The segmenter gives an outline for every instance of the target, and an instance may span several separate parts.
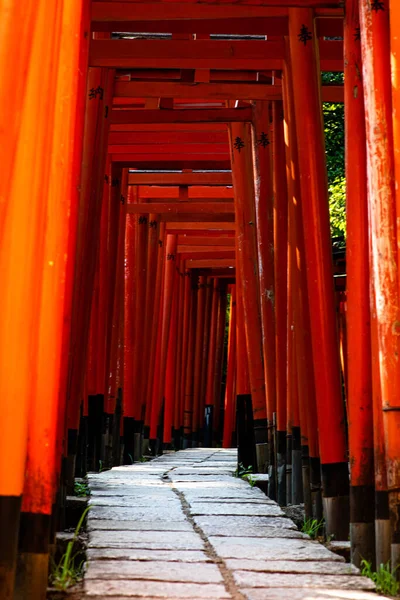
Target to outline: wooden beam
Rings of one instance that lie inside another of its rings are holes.
[[[190,155],[214,155],[219,154],[226,159],[229,152],[229,143],[219,144],[195,144],[167,144],[159,143],[154,145],[128,144],[108,145],[108,152],[111,154],[128,154],[137,155],[142,158],[149,155],[167,155],[171,157],[175,155],[185,156]]]
[[[133,110],[117,110],[113,109],[111,112],[111,124],[141,124],[150,123],[154,124],[159,123],[171,124],[180,123],[223,123],[251,121],[252,115],[251,108],[247,108],[224,109],[186,109],[177,110],[169,109],[161,110],[155,109]]]
[[[203,34],[250,35],[283,36],[288,35],[288,20],[286,16],[271,16],[269,17],[257,17],[216,19],[162,20],[155,21],[134,19],[130,20],[119,20],[97,21],[93,20],[91,25],[92,31],[109,32],[113,31],[170,33]],[[343,37],[343,17],[335,18],[317,18],[317,37]],[[129,19],[130,13],[124,16]]]
[[[128,185],[154,185],[171,186],[188,185],[207,186],[211,185],[222,186],[232,186],[232,177],[230,172],[214,173],[136,173],[129,173],[128,180]]]
[[[89,65],[95,67],[122,68],[151,68],[202,69],[206,68],[221,69],[248,69],[252,70],[281,69],[284,56],[284,46],[283,41],[272,42],[255,40],[237,41],[209,40],[144,40],[140,39],[130,40],[102,40],[92,39],[90,43],[89,60]]]
[[[213,214],[205,213],[196,213],[193,212],[189,213],[158,213],[158,220],[162,222],[188,223],[197,222],[199,221],[205,223],[211,222],[216,223],[234,223],[235,219],[234,213],[211,213]]]
[[[90,43],[89,60],[89,65],[94,67],[123,68],[212,69],[281,70],[285,52],[283,41],[238,40],[216,40],[202,39],[194,41],[190,40],[164,40],[122,39],[116,40],[92,39]],[[343,41],[327,41],[321,40],[319,45],[321,64],[336,61],[341,62],[343,69]]]
[[[139,97],[152,98],[199,99],[217,99],[222,100],[231,99],[254,100],[282,100],[282,90],[281,86],[258,83],[195,83],[173,82],[157,82],[117,81],[115,85],[115,99],[122,98],[135,98]],[[322,100],[326,102],[343,102],[343,86],[336,86],[324,85],[322,89]]]
[[[193,162],[200,163],[203,161],[207,161],[209,165],[209,169],[225,169],[227,164],[227,159],[225,154],[187,154],[183,153],[177,154],[147,154],[143,153],[139,154],[123,153],[110,154],[112,162],[122,163],[131,168],[139,168],[136,161],[142,161],[153,166],[147,168],[168,169],[164,166],[164,161],[168,160],[176,163],[185,161],[189,166],[185,168],[196,169],[192,166]],[[200,166],[200,169],[205,170],[206,166]],[[157,166],[153,165],[157,162]]]
[[[230,214],[234,215],[234,202],[219,202],[215,203],[211,202],[181,202],[176,202],[143,203],[129,204],[126,209],[127,214],[140,214],[144,213],[161,214],[165,213],[171,215],[171,217],[184,214],[224,214]]]
[[[92,1],[92,21],[95,27],[96,22],[119,21],[123,22],[140,20],[149,21],[164,21],[173,20],[177,21],[218,19],[223,21],[229,19],[271,18],[288,17],[288,6],[315,7],[317,15],[330,16],[343,16],[342,2],[338,0],[295,0],[286,0],[282,7],[282,0],[273,0],[269,1],[263,0],[262,4],[254,5],[241,1],[240,5],[235,3],[209,4],[205,7],[204,3],[190,2],[131,2],[127,1],[115,2]]]
[[[167,225],[167,230],[169,234],[175,232],[179,234],[185,231],[195,231],[196,235],[200,235],[200,232],[206,232],[207,236],[213,229],[219,232],[224,231],[235,231],[236,229],[235,224],[228,222],[207,222],[207,223],[199,221],[200,222],[189,222],[185,223],[175,222],[169,222]]]
[[[231,249],[223,250],[215,250],[211,252],[208,252],[203,249],[202,251],[194,251],[189,250],[177,251],[180,255],[181,260],[222,260],[229,260],[231,264],[227,266],[234,265],[235,259],[235,251]]]
[[[109,145],[136,144],[142,145],[161,144],[181,144],[190,143],[201,144],[228,143],[227,131],[186,131],[182,132],[173,130],[168,132],[144,131],[136,132],[124,131],[118,132],[114,131],[110,132],[108,139]]]
[[[214,159],[210,154],[206,157],[200,157],[199,160],[193,160],[193,155],[189,161],[186,156],[184,160],[170,160],[166,160],[165,156],[155,157],[151,157],[151,160],[139,160],[136,154],[133,161],[131,155],[120,155],[109,155],[112,162],[117,162],[120,167],[125,168],[143,171],[153,170],[174,171],[190,170],[197,171],[229,170],[231,165],[229,161],[220,159],[218,154]]]
[[[214,259],[217,257],[216,254],[221,253],[231,253],[234,258],[235,253],[235,249],[234,245],[229,246],[215,245],[203,245],[197,246],[179,245],[178,243],[177,252],[181,254],[185,254],[185,257],[188,258],[187,254],[193,254],[192,258],[201,257],[198,255],[203,255],[206,257],[212,254]],[[227,256],[222,255],[221,258],[222,258]]]
[[[228,258],[226,259],[190,259],[185,261],[185,268],[235,268],[235,258]]]
[[[189,234],[189,235],[184,234],[178,236],[178,247],[184,247],[188,246],[193,248],[194,247],[205,247],[209,246],[216,247],[226,247],[235,248],[235,241],[234,237],[216,237],[212,236],[208,237],[198,236]]]
[[[186,186],[185,184],[184,188],[187,188],[188,196],[189,201],[193,200],[200,201],[200,199],[206,201],[221,201],[234,198],[233,189],[231,186],[224,187],[211,185],[197,186],[192,185]],[[149,202],[160,201],[164,201],[167,199],[178,200],[180,187],[149,185],[151,186],[144,186],[142,185],[138,187],[138,195],[139,199],[145,199]]]

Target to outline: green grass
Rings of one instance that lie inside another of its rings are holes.
[[[80,482],[76,481],[74,483],[74,491],[76,496],[81,497],[87,496],[91,494],[90,493],[89,487],[87,481]]]
[[[364,559],[361,562],[361,574],[371,579],[376,585],[377,592],[391,596],[397,596],[400,588],[400,583],[396,580],[395,573],[399,567],[398,566],[392,571],[389,560],[386,564],[381,563],[376,571],[372,571],[371,563]]]
[[[301,529],[302,532],[308,535],[312,539],[316,539],[321,531],[324,523],[323,518],[319,521],[316,519],[309,518],[304,520],[304,523]]]
[[[237,468],[235,472],[234,471],[234,476],[237,477],[242,478],[243,476],[252,474],[252,466],[246,467],[242,464],[244,463],[239,463]]]
[[[64,591],[76,583],[83,576],[83,566],[84,562],[82,559],[79,564],[76,564],[77,553],[73,554],[74,546],[87,514],[91,507],[87,507],[81,517],[75,530],[73,538],[70,542],[68,542],[66,551],[58,564],[54,563],[50,578],[50,584],[58,590]]]

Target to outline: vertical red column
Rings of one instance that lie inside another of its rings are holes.
[[[346,250],[347,282],[347,363],[348,367],[347,404],[349,432],[350,476],[350,531],[352,562],[358,566],[363,558],[373,563],[375,552],[374,515],[373,421],[372,404],[371,345],[369,294],[369,259],[367,181],[364,99],[363,91],[359,12],[358,0],[347,1],[344,30],[345,72],[346,168],[346,211],[347,227]]]
[[[200,276],[198,284],[196,327],[195,354],[194,363],[194,378],[193,382],[194,390],[192,425],[192,446],[197,446],[199,442],[199,435],[200,421],[201,417],[200,412],[201,380],[202,361],[203,353],[204,331],[205,312],[206,292],[206,282],[207,278],[204,276]]]
[[[399,327],[398,252],[396,236],[396,213],[395,192],[390,67],[390,44],[389,15],[384,3],[377,3],[376,7],[364,0],[360,0],[360,15],[366,126],[367,152],[368,195],[372,258],[371,270],[374,286],[374,298],[379,358],[379,371],[385,441],[387,478],[391,527],[391,551],[392,565],[398,564],[400,557],[400,522],[399,515],[400,493],[400,475],[398,467],[398,458],[400,451],[400,406],[398,357],[399,351]]]
[[[168,234],[166,243],[165,272],[164,290],[162,302],[161,340],[160,353],[159,380],[158,392],[153,399],[153,403],[151,415],[151,421],[150,438],[156,440],[157,438],[157,430],[164,393],[167,355],[168,342],[170,327],[173,295],[174,291],[174,283],[177,243],[177,236],[174,234]]]
[[[205,447],[212,447],[213,416],[214,418],[213,412],[215,401],[214,395],[215,389],[215,376],[216,356],[217,336],[218,314],[219,295],[218,290],[219,282],[218,278],[214,278],[213,289],[210,330],[210,345],[207,369],[207,379],[205,420],[204,443]]]
[[[231,289],[230,300],[230,316],[229,323],[228,346],[227,371],[227,376],[225,398],[224,428],[223,433],[223,448],[231,448],[233,444],[233,435],[235,418],[235,387],[236,365],[236,287],[234,284]]]
[[[188,287],[188,293],[190,309],[188,313],[187,355],[186,366],[184,372],[184,434],[183,445],[184,449],[191,447],[192,437],[193,392],[194,360],[195,353],[194,350],[195,344],[197,301],[197,284],[192,273],[190,273]]]
[[[264,374],[259,293],[256,229],[254,178],[252,151],[251,125],[236,122],[229,127],[232,172],[235,200],[235,209],[237,233],[237,263],[239,268],[242,288],[246,338],[254,420],[266,419],[266,394]]]
[[[264,373],[266,387],[267,421],[263,422],[257,419],[256,438],[256,443],[268,443],[268,432],[273,435],[273,421],[276,410],[276,362],[275,345],[270,342],[275,339],[275,285],[274,262],[274,196],[270,138],[269,132],[270,126],[270,103],[257,101],[253,107],[253,142],[254,166],[255,203],[257,238],[257,249],[259,280],[259,292],[261,312],[262,338]],[[272,445],[270,441],[270,448],[272,453]]]
[[[290,51],[294,92],[294,100],[302,197],[302,208],[307,267],[308,298],[310,307],[313,356],[317,401],[319,437],[325,511],[328,534],[334,534],[337,539],[348,539],[348,473],[344,409],[342,400],[333,288],[333,282],[324,137],[322,122],[322,109],[320,91],[320,70],[317,52],[317,43],[314,25],[313,11],[309,9],[289,9],[289,29]]]

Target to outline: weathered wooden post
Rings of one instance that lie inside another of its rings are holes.
[[[263,352],[259,292],[256,223],[254,177],[252,150],[251,125],[242,123],[233,123],[229,128],[232,174],[235,199],[236,230],[236,255],[241,287],[249,371],[251,386],[251,397],[253,414],[256,428],[258,420],[262,419],[264,424],[267,416],[266,407],[266,391],[263,360]],[[240,410],[239,397],[236,410]]]
[[[358,566],[363,558],[375,563],[374,501],[374,487],[373,430],[370,315],[369,296],[369,252],[368,229],[367,174],[364,101],[358,0],[347,0],[344,29],[345,75],[346,190],[347,194],[346,209],[347,228],[346,249],[347,283],[347,355],[348,372],[347,403],[349,431],[350,475],[350,533],[352,562]]]
[[[270,137],[270,103],[258,101],[253,104],[253,135],[254,177],[257,250],[259,281],[259,291],[261,316],[264,373],[266,389],[267,421],[262,421],[258,418],[255,432],[256,444],[268,444],[270,453],[269,458],[270,477],[274,477],[275,464],[273,419],[277,409],[276,384],[276,354],[275,343],[270,342],[275,339],[275,285],[274,262],[274,195]]]
[[[396,214],[391,93],[390,76],[390,45],[389,14],[383,2],[371,4],[365,0],[360,0],[360,16],[366,126],[369,217],[371,241],[371,270],[374,286],[374,302],[376,313],[377,343],[381,400],[382,404],[390,521],[391,525],[391,558],[393,567],[400,562],[400,521],[399,517],[400,489],[400,473],[398,468],[400,415],[399,372],[398,365],[399,343],[399,321],[398,254],[396,235]],[[384,497],[377,509],[381,508],[381,520],[387,517]]]
[[[334,534],[337,539],[348,539],[349,486],[346,441],[344,422],[345,418],[341,388],[333,287],[333,280],[324,136],[322,121],[322,109],[320,91],[320,70],[317,52],[317,43],[313,11],[309,9],[294,9],[289,9],[289,30],[290,52],[294,92],[294,101],[302,198],[302,211],[306,254],[308,294],[311,318],[311,329],[317,402],[319,440],[325,513],[327,525],[327,535]]]
[[[228,448],[232,447],[234,426],[235,406],[235,393],[236,359],[236,285],[231,286],[230,309],[230,313],[228,343],[227,379],[225,397],[224,429],[223,432],[223,447]]]

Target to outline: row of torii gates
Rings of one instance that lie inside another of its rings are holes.
[[[282,503],[304,499],[308,515],[325,516],[328,534],[347,540],[349,520],[353,560],[357,565],[362,557],[398,565],[400,549],[400,317],[399,313],[400,107],[399,73],[400,5],[396,0],[285,0],[198,1],[0,0],[1,143],[0,216],[0,366],[0,598],[12,598],[22,598],[44,598],[48,560],[64,500],[76,472],[139,459],[143,434],[154,450],[173,441],[176,447],[215,443],[221,431],[223,444],[230,447],[237,429],[241,461],[254,465],[254,448],[269,451],[270,491]],[[335,298],[321,101],[345,102],[347,202],[347,290]],[[220,400],[227,298],[231,296],[226,392]],[[345,86],[321,86],[321,71],[345,71]],[[293,456],[293,490],[284,473]]]

